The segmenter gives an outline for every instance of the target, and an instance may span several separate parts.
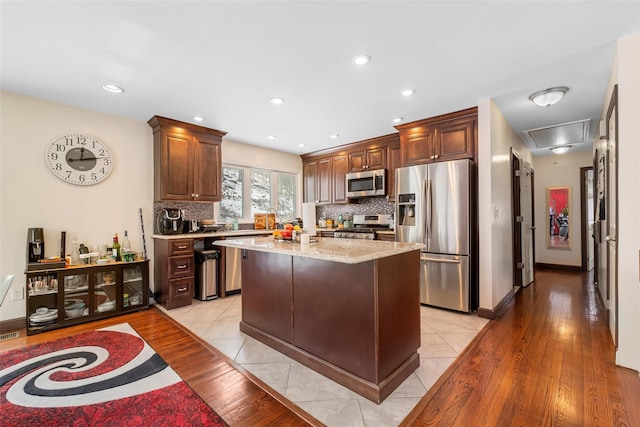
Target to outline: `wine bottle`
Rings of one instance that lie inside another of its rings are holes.
[[[124,231],[124,236],[123,241],[121,245],[122,251],[123,253],[128,252],[131,250],[130,242],[129,242],[127,230]]]
[[[122,261],[121,249],[121,245],[118,241],[118,237],[117,233],[116,233],[113,239],[112,253],[112,257],[113,257],[115,261]]]

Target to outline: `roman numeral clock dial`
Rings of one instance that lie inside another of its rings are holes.
[[[107,146],[94,137],[78,134],[72,134],[60,137],[51,142],[47,148],[45,155],[46,162],[50,170],[59,178],[64,181],[72,184],[85,186],[96,184],[104,180],[112,173],[113,161],[112,155]]]

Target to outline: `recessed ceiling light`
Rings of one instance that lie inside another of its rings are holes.
[[[194,121],[200,122],[204,121],[204,118],[200,116],[195,116],[193,117]]]
[[[354,56],[352,60],[357,65],[364,65],[370,62],[372,58],[368,55],[364,54],[359,54],[361,55]]]
[[[299,147],[304,147],[307,145],[300,143],[302,144],[298,144]]]
[[[336,139],[339,137],[339,134],[333,134],[329,136],[331,137],[329,138]]]
[[[276,138],[277,137],[273,135],[269,135],[266,137],[270,140],[275,140]]]
[[[402,91],[402,95],[406,97],[413,95],[415,92],[415,90],[413,89],[407,89]]]
[[[124,91],[124,89],[116,85],[112,84],[106,84],[101,87],[105,90],[112,93],[123,93]]]
[[[401,117],[397,117],[392,120],[394,124],[395,123],[398,123],[402,121],[404,119]]]
[[[550,106],[560,101],[570,88],[567,87],[553,87],[545,90],[534,93],[528,98],[538,106],[546,107]]]
[[[270,102],[276,105],[279,105],[283,103],[284,101],[284,99],[280,97],[272,97],[270,100]]]
[[[568,152],[571,147],[571,145],[565,145],[561,146],[558,146],[550,148],[553,153],[556,154],[563,154],[567,152]]]

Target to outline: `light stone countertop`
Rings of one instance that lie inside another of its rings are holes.
[[[187,233],[167,235],[155,234],[151,238],[164,240],[181,239],[197,239],[207,237],[223,237],[236,236],[240,237],[243,236],[266,235],[271,235],[274,230],[258,230],[251,229],[247,230],[236,230],[230,231],[222,230],[214,232],[200,233]]]
[[[231,239],[216,241],[215,244],[222,246],[296,256],[350,264],[355,264],[422,249],[425,245],[416,243],[394,242],[358,239],[342,239],[314,237],[315,243],[305,244],[277,241],[271,237],[258,237],[256,238]]]

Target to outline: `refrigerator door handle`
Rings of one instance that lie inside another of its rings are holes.
[[[427,216],[426,221],[427,235],[431,238],[432,228],[432,182],[429,178],[427,181],[426,210],[426,214]]]
[[[436,262],[443,263],[456,264],[460,264],[460,259],[449,259],[433,258],[426,256],[422,255],[420,259],[423,261]]]

